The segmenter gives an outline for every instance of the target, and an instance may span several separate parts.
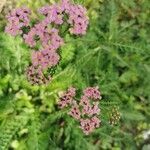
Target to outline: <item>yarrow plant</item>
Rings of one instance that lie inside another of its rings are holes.
[[[101,101],[101,94],[98,87],[89,87],[84,90],[82,95],[79,101],[75,98],[76,94],[76,89],[72,87],[70,87],[60,98],[58,104],[61,109],[68,107],[69,109],[69,110],[68,114],[80,123],[80,127],[86,135],[90,134],[94,129],[99,127],[100,125],[101,120],[98,117],[100,113],[99,102],[100,99]]]
[[[29,9],[25,7],[21,7],[23,8],[18,8],[11,11],[6,17],[8,19],[8,23],[5,29],[5,31],[13,36],[17,36],[15,35],[21,34],[23,33],[22,28],[23,27],[28,27],[30,25],[30,21],[29,17],[31,13]]]
[[[32,64],[27,68],[26,75],[27,73],[27,78],[31,83],[32,84],[43,84],[47,83],[51,80],[51,76],[46,74],[47,70],[50,68],[54,67],[59,63],[60,59],[59,52],[59,48],[63,45],[64,41],[62,37],[59,35],[60,29],[59,31],[60,24],[62,27],[63,23],[66,23],[69,25],[69,29],[68,29],[71,34],[78,35],[84,35],[86,32],[88,25],[88,18],[86,8],[80,5],[74,4],[73,4],[68,0],[61,0],[61,2],[60,3],[56,3],[50,6],[45,6],[39,9],[38,12],[45,17],[45,18],[32,26],[31,27],[30,18],[31,11],[27,8],[26,7],[14,9],[7,15],[8,23],[5,29],[6,32],[13,36],[21,35],[23,38],[25,42],[33,51],[31,54],[31,62]],[[65,22],[66,18],[67,15],[67,21]],[[40,46],[37,44],[40,43]],[[55,25],[57,25],[57,29]],[[37,52],[37,48],[38,46],[38,50]]]

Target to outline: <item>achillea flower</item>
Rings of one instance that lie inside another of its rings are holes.
[[[46,31],[46,26],[43,26],[45,25],[41,22],[39,23],[34,25],[34,27],[32,27],[28,33],[23,35],[23,37],[25,41],[25,43],[31,47],[32,47],[36,46],[36,42],[39,40],[43,39],[44,38],[44,34]]]
[[[83,116],[86,115],[91,116],[92,110],[91,109],[91,105],[90,104],[88,105],[83,106],[82,110],[82,114]]]
[[[80,127],[86,135],[89,135],[92,131],[93,133],[94,128],[94,124],[90,122],[92,121],[89,119],[80,119]]]
[[[38,24],[37,24],[31,29],[27,35],[24,35],[25,43],[29,45],[31,47],[32,47],[36,46],[37,41],[40,41],[43,48],[45,49],[56,50],[61,47],[63,43],[63,39],[59,36],[58,32],[60,32],[56,29],[55,28],[49,29],[41,23],[40,23]],[[39,39],[35,39],[36,36]]]
[[[99,102],[94,102],[92,108],[91,106],[91,110],[90,114],[93,115],[99,115],[100,113],[100,109],[98,105],[99,105]]]
[[[76,94],[75,89],[73,88],[68,89],[64,96],[60,98],[59,104],[61,108],[67,107],[71,108],[70,109],[68,114],[78,121],[80,122],[80,127],[86,135],[90,134],[94,129],[99,127],[101,122],[99,118],[97,117],[100,113],[99,103],[98,101],[92,101],[91,96],[93,99],[93,97],[97,100],[99,100],[96,98],[100,98],[100,92],[98,89],[98,87],[89,87],[84,90],[84,94],[81,97],[80,101],[76,101],[75,98],[73,100],[73,98]],[[96,91],[96,95],[95,96],[95,91],[93,95],[93,92],[93,91],[97,90]],[[90,90],[90,95],[89,93]],[[69,94],[70,96],[67,95]],[[69,97],[72,96],[71,98]],[[92,90],[92,94],[91,92]]]
[[[34,38],[36,34],[35,35],[36,30],[37,29],[33,28],[27,33],[29,34],[24,34],[23,36],[25,43],[31,47],[34,47],[36,44],[36,42]]]
[[[70,8],[71,2],[70,4],[70,0],[61,0],[61,7],[64,12],[65,10],[65,13],[68,13]]]
[[[52,28],[49,32],[48,30],[46,34],[45,32],[45,37],[47,34],[47,37],[49,38],[45,39],[46,38],[42,39],[42,46],[45,48],[49,48],[51,50],[56,50],[60,48],[60,46],[62,46],[64,42],[62,38],[60,37],[58,33],[60,32],[56,29],[54,28]]]
[[[60,108],[63,108],[68,106],[72,103],[73,99],[73,97],[74,97],[76,93],[76,89],[72,87],[71,87],[67,90],[68,91],[64,93],[63,96],[60,97],[60,100],[58,104]]]
[[[51,78],[50,76],[46,77],[43,73],[41,68],[40,67],[30,66],[29,66],[26,71],[28,81],[32,84],[35,85],[48,84],[46,83],[50,82]]]
[[[41,65],[41,59],[42,61],[43,57],[40,51],[33,51],[31,55],[32,57],[31,58],[33,59],[31,59],[33,66],[39,66],[40,63]],[[42,65],[42,67],[43,67],[43,66]],[[45,68],[45,67],[44,66],[44,68]]]
[[[81,114],[78,104],[77,105],[76,101],[74,101],[72,106],[71,109],[68,114],[72,116],[74,118],[78,120],[80,119]]]
[[[32,54],[32,62],[33,66],[40,66],[43,70],[54,66],[58,64],[60,57],[55,51],[46,50],[43,50],[39,51],[33,51]]]
[[[53,23],[60,25],[63,23],[63,13],[62,15],[63,11],[62,6],[61,8],[59,4],[54,4],[50,6],[45,6],[39,9],[39,13],[43,14],[45,17],[44,21],[43,21],[45,24],[46,25]]]
[[[73,34],[80,35],[84,35],[86,32],[88,26],[89,20],[88,22],[87,12],[85,8],[80,5],[70,5],[70,9],[68,11],[68,15],[69,17],[68,22],[72,27],[70,28],[70,32]]]
[[[101,95],[99,89],[98,91],[98,87],[89,87],[85,89],[83,93],[85,93],[83,94],[89,98],[94,99],[94,100],[101,99]]]
[[[64,13],[67,14],[69,19],[68,19],[67,23],[69,23],[71,27],[69,30],[72,34],[78,35],[82,35],[85,34],[88,26],[89,20],[88,22],[87,12],[86,8],[85,8],[80,5],[71,4],[69,0],[62,0],[60,4],[55,4],[51,6],[45,6],[39,9],[39,12],[45,16],[45,19],[43,21],[46,26],[49,24],[54,23],[59,25],[63,24],[64,20],[63,22]]]
[[[6,17],[8,19],[8,23],[5,29],[5,33],[6,32],[12,35],[12,36],[16,36],[18,34],[22,34],[22,27],[29,26],[30,19],[29,21],[30,10],[28,8],[22,7],[24,8],[18,8],[11,11]]]
[[[70,24],[71,28],[69,29],[70,33],[77,35],[84,35],[86,32],[89,22],[88,15],[87,17],[87,12],[86,8],[82,7],[84,6],[79,5],[71,4],[69,0],[62,0],[61,5],[61,6],[66,14],[67,14],[69,19],[66,21]]]
[[[91,118],[91,124],[93,124],[94,128],[98,128],[99,127],[101,122],[100,119],[95,116]]]
[[[83,95],[80,100],[80,101],[79,105],[83,107],[85,106],[89,106],[90,104],[89,99],[85,96]]]
[[[56,24],[58,27],[64,23],[63,19],[65,14],[69,17],[68,18],[67,22],[70,26],[69,30],[72,34],[81,35],[85,34],[88,25],[88,21],[87,12],[85,8],[80,5],[77,5],[73,4],[68,0],[61,0],[61,3],[56,3],[50,6],[45,6],[39,9],[39,13],[45,16],[45,18],[41,21],[36,24],[32,27],[29,26],[30,22],[29,18],[30,12],[28,8],[19,8],[11,11],[9,15],[7,16],[8,22],[8,23],[5,29],[6,32],[11,34],[11,35],[15,36],[18,34],[22,34],[24,40],[26,44],[30,46],[32,48],[39,47],[39,44],[41,44],[40,49],[43,49],[38,52],[33,52],[32,55],[32,67],[29,67],[29,74],[34,74],[38,70],[34,68],[40,68],[40,71],[47,70],[48,70],[48,68],[52,67],[58,64],[60,57],[57,53],[58,53],[58,49],[62,46],[64,42],[63,40],[59,35],[59,30],[55,28],[54,28]],[[44,81],[33,81],[33,78],[31,79],[32,83],[37,83],[46,82],[47,80],[43,78]],[[28,32],[24,33],[23,27],[30,27]],[[41,75],[37,74],[39,75],[31,75],[38,78],[42,78]],[[30,75],[27,77],[30,78]]]
[[[44,62],[48,64],[47,67],[48,68],[52,67],[57,65],[60,59],[60,55],[59,57],[58,53],[55,53],[57,52],[50,50],[52,51],[48,50],[42,50],[41,52],[43,56],[43,60],[44,59],[46,60]]]
[[[92,105],[89,103],[88,105],[84,105],[82,109],[82,115],[88,115],[89,117],[95,115],[99,115],[100,111],[100,110],[98,106],[99,103],[97,102],[98,103],[93,103],[93,105]]]
[[[80,127],[86,135],[88,135],[92,132],[93,132],[94,129],[99,127],[100,125],[100,121],[101,123],[100,119],[95,116],[90,119],[80,119]]]

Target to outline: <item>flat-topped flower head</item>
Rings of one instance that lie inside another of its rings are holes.
[[[28,8],[24,7],[21,8],[13,9],[6,17],[8,21],[8,23],[5,29],[5,33],[6,32],[12,35],[12,36],[16,36],[16,35],[24,33],[22,31],[22,27],[26,27],[29,26],[30,21],[29,17],[30,13],[30,10]]]
[[[93,102],[93,105],[92,105],[90,114],[93,115],[99,115],[100,113],[99,102]]]
[[[45,6],[39,9],[39,12],[46,17],[45,18],[43,21],[46,26],[52,23],[59,25],[63,24],[64,20],[64,14],[67,14],[68,18],[67,23],[70,24],[71,28],[69,30],[71,34],[80,35],[84,35],[86,32],[89,22],[88,15],[87,17],[87,12],[86,8],[80,5],[73,4],[68,0],[62,0],[60,4],[54,4],[50,6]]]
[[[33,51],[32,54],[32,62],[33,66],[40,66],[43,70],[57,65],[59,61],[60,57],[55,51],[46,50],[45,48],[45,50],[37,51]]]
[[[29,34],[24,35],[25,43],[29,45],[31,47],[37,46],[36,45],[37,41],[40,41],[43,48],[45,49],[56,50],[63,44],[63,39],[59,36],[58,32],[59,33],[58,29],[52,28],[53,29],[49,29],[41,23],[37,24],[27,33]],[[38,40],[35,39],[35,37],[38,37]]]
[[[85,93],[83,94],[89,98],[96,100],[101,99],[101,95],[99,90],[98,87],[89,87],[85,89],[83,93]]]
[[[71,5],[69,10],[68,12],[69,18],[68,22],[72,27],[71,26],[70,31],[72,34],[79,35],[84,35],[86,32],[88,26],[88,22],[89,23],[86,9],[80,5]]]
[[[26,71],[28,81],[33,85],[37,85],[46,84],[50,82],[51,80],[51,76],[46,77],[43,73],[41,68],[40,67],[30,66],[29,66]]]
[[[83,106],[82,111],[82,116],[87,115],[87,116],[91,116],[91,110],[92,112],[91,108],[92,106],[90,104],[88,105]]]
[[[45,25],[47,25],[53,23],[58,24],[56,25],[61,25],[63,22],[63,13],[62,15],[63,11],[62,6],[61,8],[59,4],[54,4],[50,6],[45,6],[39,9],[39,13],[43,14],[45,17],[44,21]]]
[[[75,88],[70,87],[67,91],[60,99],[59,103],[58,103],[61,108],[68,107],[69,109],[69,110],[68,114],[79,122],[80,122],[80,127],[86,135],[90,134],[92,131],[100,126],[100,122],[101,122],[99,118],[98,117],[100,113],[99,102],[100,101],[93,101],[91,98],[91,97],[97,100],[99,97],[100,99],[100,91],[98,91],[98,87],[88,87],[84,90],[84,94],[82,95],[80,100],[76,100],[76,95]],[[96,91],[96,96],[95,93],[95,89]]]
[[[89,119],[80,119],[80,127],[85,134],[88,135],[92,132],[94,132],[92,131],[96,128],[94,128],[94,124],[90,122],[92,121]]]
[[[60,101],[58,103],[59,107],[62,108],[69,106],[72,102],[73,101],[73,97],[74,97],[76,93],[76,89],[72,87],[71,87],[63,94],[64,95],[60,97]]]
[[[89,106],[90,105],[90,101],[89,101],[88,97],[87,97],[83,95],[80,100],[80,101],[79,105],[83,107],[85,106]]]
[[[64,43],[63,39],[59,36],[59,30],[54,28],[52,28],[49,32],[48,30],[49,37],[50,38],[45,40],[45,42],[43,39],[43,44],[42,42],[43,47],[47,48],[47,47],[51,50],[56,50],[60,48]]]
[[[45,50],[47,49],[41,51],[41,52],[43,56],[44,63],[48,64],[47,65],[47,68],[53,67],[57,65],[60,59],[60,57],[58,53],[55,52],[57,51],[49,50]]]
[[[85,99],[83,102],[83,97],[80,101],[80,105],[82,106],[82,116],[86,115],[90,117],[94,115],[99,115],[100,113],[100,109],[98,105],[99,105],[99,102],[94,102],[91,104],[89,99],[87,102],[87,98],[85,102]]]
[[[70,4],[71,6],[70,0],[61,0],[61,7],[63,11],[68,12],[70,8]]]
[[[93,124],[94,128],[98,128],[99,127],[101,122],[99,118],[95,116],[91,118],[91,124]]]
[[[68,114],[74,118],[74,119],[79,120],[81,115],[81,113],[78,105],[75,100],[73,103],[72,101],[72,105],[71,109]]]
[[[94,117],[87,119],[80,119],[80,127],[86,135],[88,135],[94,131],[94,129],[99,127],[100,125],[100,121],[101,123],[100,119],[95,116]]]

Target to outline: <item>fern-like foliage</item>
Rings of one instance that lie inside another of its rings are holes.
[[[28,120],[28,117],[26,116],[11,116],[9,117],[4,121],[0,127],[1,132],[0,133],[0,150],[7,150],[11,141],[13,137],[19,129],[24,127],[26,124]]]
[[[27,48],[23,43],[21,39],[17,37],[17,38],[12,37],[3,33],[0,33],[0,62],[1,72],[8,71],[6,72],[11,72],[15,73],[15,72],[20,74],[24,72],[25,68],[29,64],[30,56],[30,52]]]

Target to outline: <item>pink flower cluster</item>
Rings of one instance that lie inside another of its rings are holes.
[[[70,27],[69,32],[76,35],[82,35],[86,33],[86,31],[88,24],[89,21],[88,20],[86,8],[80,5],[71,4],[69,0],[62,0],[61,3],[62,4],[55,4],[51,6],[45,6],[39,9],[39,12],[45,16],[45,18],[43,22],[46,25],[51,23],[55,23],[55,24],[59,25],[63,24],[64,21],[63,20],[65,13],[68,16],[67,23],[69,23]]]
[[[68,14],[69,18],[67,22],[70,24],[71,28],[69,29],[70,33],[78,35],[82,35],[86,33],[86,31],[88,24],[88,17],[86,15],[86,9],[80,5],[75,5],[68,3],[68,7],[66,4],[65,7],[67,6],[67,9],[64,11]]]
[[[36,67],[38,67],[38,66],[44,69],[52,67],[56,65],[57,65],[58,61],[59,63],[60,56],[54,51],[50,51],[46,49],[45,50],[37,51],[33,51],[32,54],[32,65]]]
[[[86,119],[81,119],[80,122],[81,128],[86,135],[87,135],[92,132],[93,132],[94,129],[99,127],[100,126],[100,122],[101,122],[99,118],[95,116],[93,117],[89,119],[90,118]]]
[[[72,103],[73,99],[73,98],[76,94],[76,89],[72,87],[70,87],[60,98],[60,100],[58,104],[60,108],[63,108],[68,106]]]
[[[89,98],[97,100],[95,99],[101,99],[100,93],[98,89],[98,87],[92,88],[94,87],[88,87],[90,88],[86,88],[83,92],[85,96]]]
[[[31,83],[32,84],[36,85],[43,84],[43,83],[46,84],[50,81],[48,80],[51,80],[51,76],[47,76],[42,72],[40,67],[31,66],[29,67],[28,68],[26,72],[27,76],[27,78]]]
[[[46,26],[47,25],[53,23],[59,25],[63,24],[63,10],[60,4],[56,4],[49,6],[45,6],[39,9],[39,13],[45,16],[45,20],[44,18],[43,22]]]
[[[58,63],[60,59],[60,57],[58,53],[57,54],[57,49],[63,44],[63,40],[58,34],[58,30],[54,28],[51,29],[51,30],[46,27],[42,26],[42,24],[38,23],[40,24],[37,24],[31,29],[27,35],[24,35],[25,43],[32,47],[36,46],[36,42],[38,42],[33,38],[36,36],[38,36],[40,41],[43,48],[44,49],[42,49],[38,51],[34,51],[33,50],[31,59],[32,65],[32,67],[40,67],[38,68],[42,70],[41,71],[47,70],[48,68],[55,67]],[[31,83],[32,78],[31,80],[30,75],[28,75],[28,79]],[[42,84],[46,82],[43,82],[43,83],[39,82],[40,83]],[[49,79],[51,79],[50,77]]]
[[[73,34],[78,35],[82,35],[86,33],[86,31],[88,24],[88,19],[86,10],[83,6],[79,5],[72,4],[69,0],[61,0],[61,2],[60,3],[56,3],[50,6],[45,6],[39,9],[39,13],[43,15],[44,15],[45,18],[41,21],[36,24],[32,27],[30,25],[30,21],[29,17],[30,13],[29,9],[25,8],[19,8],[11,11],[9,15],[7,16],[8,22],[8,23],[5,29],[6,32],[14,36],[21,34],[26,44],[32,48],[34,48],[38,47],[40,51],[33,51],[32,54],[32,65],[28,67],[27,72],[27,77],[29,81],[33,84],[38,84],[36,83],[42,84],[52,78],[45,79],[43,75],[42,76],[43,79],[37,77],[41,76],[41,72],[45,72],[47,70],[52,67],[54,67],[59,63],[60,59],[60,57],[58,53],[58,49],[61,47],[64,42],[62,38],[61,38],[59,34],[59,30],[55,27],[53,27],[56,23],[57,27],[63,24],[65,19],[64,20],[66,14],[67,16],[67,23],[68,23],[70,27],[69,31]],[[28,33],[24,33],[23,27],[28,27],[29,30]],[[33,81],[33,78],[37,78],[35,79]],[[41,45],[39,48],[39,44]],[[38,69],[38,74],[37,72]]]
[[[41,23],[37,24],[32,28],[31,29],[28,33],[29,34],[24,34],[25,43],[29,45],[31,47],[37,46],[36,45],[39,40],[41,44],[44,49],[47,48],[45,49],[53,50],[57,50],[63,43],[63,39],[59,36],[58,31],[59,33],[58,29],[52,28],[53,29],[48,29],[48,27],[43,25],[44,24]],[[36,39],[35,38],[35,37],[39,38],[38,40]]]
[[[83,94],[79,102],[74,99],[76,98],[74,98],[76,94],[75,90],[76,89],[71,87],[71,88],[68,89],[60,99],[59,103],[58,103],[61,108],[68,107],[69,105],[70,109],[70,110],[68,114],[80,122],[80,127],[86,135],[90,134],[94,129],[99,127],[101,122],[98,116],[100,114],[99,101],[101,99],[101,95],[99,90],[98,87],[90,87],[86,88],[83,92]],[[70,92],[71,91],[73,92]]]
[[[8,19],[8,23],[5,29],[5,33],[6,32],[12,35],[13,36],[17,36],[15,35],[20,34],[24,33],[22,31],[22,27],[27,26],[25,27],[29,26],[30,21],[29,17],[30,13],[30,10],[28,8],[22,7],[24,8],[18,8],[11,11],[6,17]]]

